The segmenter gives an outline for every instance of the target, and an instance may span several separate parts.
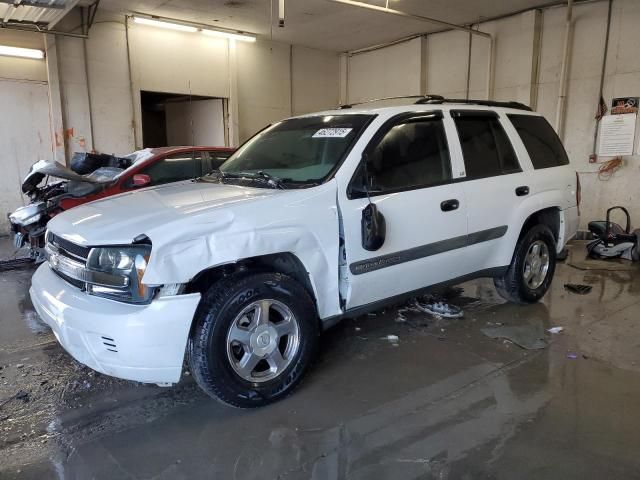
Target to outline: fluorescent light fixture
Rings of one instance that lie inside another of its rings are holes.
[[[168,29],[186,32],[195,32],[198,30],[196,27],[185,25],[167,22],[148,18],[134,16],[134,22],[139,24],[158,27]]]
[[[7,56],[19,57],[37,59],[44,59],[44,53],[42,50],[7,46],[0,45],[0,55]]]
[[[248,42],[255,42],[256,38],[255,36],[237,33],[234,33],[216,30],[202,29],[202,33],[208,36],[230,39]]]

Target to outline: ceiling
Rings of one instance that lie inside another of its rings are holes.
[[[440,26],[416,20],[371,11],[347,5],[333,3],[328,0],[286,0],[286,23],[284,29],[277,26],[277,0],[102,0],[99,8],[121,13],[135,11],[143,13],[255,33],[263,37],[270,38],[270,4],[274,4],[274,15],[273,40],[316,48],[337,51],[348,51],[399,39],[410,35],[440,30]],[[427,16],[458,24],[471,23],[483,19],[549,4],[550,0],[389,0],[389,7],[409,13]],[[386,0],[366,0],[367,3],[384,6]]]

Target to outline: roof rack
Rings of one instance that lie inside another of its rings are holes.
[[[417,99],[416,104],[430,104],[434,105],[447,103],[458,104],[478,105],[492,107],[499,107],[517,109],[521,110],[532,111],[530,107],[522,103],[513,101],[506,102],[500,101],[465,99],[452,99],[446,98],[440,95],[405,95],[401,96],[395,96],[379,98],[342,105],[338,109],[348,109],[354,106],[382,101],[404,99]]]
[[[382,101],[404,99],[420,99],[415,103],[419,103],[423,100],[445,100],[445,98],[441,96],[437,95],[403,95],[397,96],[385,97],[362,101],[360,102],[356,102],[339,106],[339,109],[348,109],[354,106],[377,102]]]
[[[473,99],[450,99],[439,96],[431,95],[433,96],[426,96],[416,101],[415,104],[441,104],[448,103],[461,104],[478,105],[492,107],[499,107],[517,109],[521,110],[532,111],[530,107],[520,102],[510,101],[505,102],[503,101],[479,100]]]

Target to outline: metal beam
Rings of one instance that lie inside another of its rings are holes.
[[[60,11],[56,14],[54,18],[53,17],[46,27],[49,29],[53,29],[58,22],[62,20],[66,15],[70,11],[78,4],[80,0],[68,0],[68,3],[65,3],[64,9]]]

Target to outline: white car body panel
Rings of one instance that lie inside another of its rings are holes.
[[[101,373],[126,379],[152,383],[176,383],[181,375],[186,344],[194,312],[200,300],[200,294],[183,295],[160,298],[148,305],[132,305],[92,296],[66,283],[51,270],[47,264],[42,264],[33,276],[30,293],[35,309],[42,320],[50,326],[61,345],[78,361]]]
[[[505,115],[522,111],[465,104],[464,109],[495,110],[499,115],[521,163],[522,173],[465,182],[465,168],[456,128],[448,112],[460,105],[415,105],[372,109],[356,109],[321,112],[312,115],[341,115],[366,112],[376,116],[349,152],[333,178],[315,187],[283,190],[189,181],[130,192],[74,208],[50,220],[49,230],[65,240],[83,246],[128,245],[144,234],[152,241],[151,257],[142,281],[148,285],[186,284],[206,269],[234,263],[252,257],[282,253],[294,254],[308,274],[320,318],[328,321],[392,297],[484,270],[506,267],[510,262],[523,225],[531,215],[543,209],[559,209],[558,253],[577,230],[576,178],[569,166],[534,170],[524,146]],[[156,298],[148,305],[131,305],[90,295],[69,284],[43,264],[34,275],[31,296],[39,315],[52,327],[61,344],[78,360],[103,373],[133,380],[158,383],[175,382],[179,378],[187,339],[200,293]],[[387,239],[377,252],[363,250],[361,240],[361,212],[368,202],[366,198],[349,200],[346,189],[362,158],[362,151],[385,121],[402,112],[443,111],[443,122],[449,142],[453,180],[450,184],[370,197],[387,219]],[[506,226],[500,236],[416,258],[354,274],[348,269],[359,262],[371,262],[428,245],[464,238]],[[461,202],[457,211],[441,212],[440,203],[453,198]],[[522,197],[514,196],[516,186],[529,185],[531,193]],[[104,348],[104,337],[116,340],[117,354]],[[340,235],[344,235],[346,264],[340,264]]]
[[[48,229],[69,241],[83,246],[122,245],[130,244],[137,236],[146,235],[153,245],[150,261],[144,276],[144,283],[150,285],[187,283],[203,270],[251,257],[279,253],[292,253],[300,260],[309,274],[321,318],[341,314],[338,291],[338,221],[336,205],[336,181],[330,181],[315,188],[295,190],[278,190],[186,181],[169,185],[121,194],[74,208],[52,219]]]

